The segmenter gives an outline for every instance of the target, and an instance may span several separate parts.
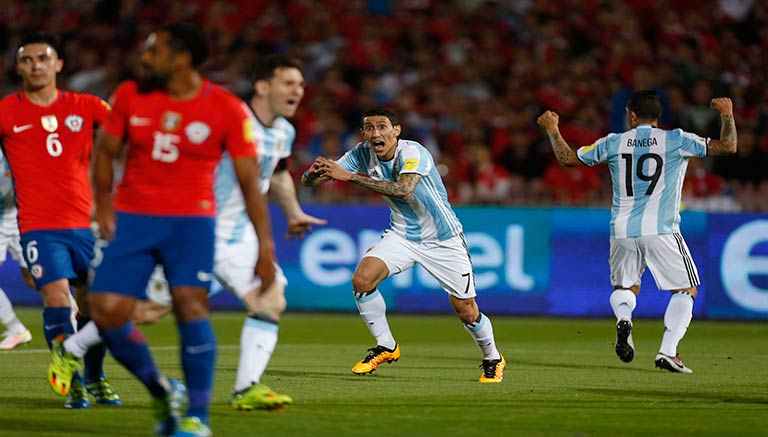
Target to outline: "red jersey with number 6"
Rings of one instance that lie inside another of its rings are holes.
[[[90,167],[94,133],[94,125],[104,121],[109,111],[109,105],[96,96],[59,90],[57,99],[48,107],[39,106],[29,101],[23,92],[8,95],[0,101],[0,136],[7,161],[11,171],[17,198],[19,227],[22,233],[34,230],[80,229],[89,228],[92,209],[92,190],[90,182]]]
[[[124,175],[117,187],[115,209],[122,212],[166,216],[213,216],[215,212],[213,185],[214,170],[225,150],[234,158],[256,156],[256,150],[250,121],[245,103],[221,87],[205,80],[196,96],[183,100],[173,99],[163,91],[139,92],[137,84],[132,81],[123,82],[116,90],[112,104],[113,110],[104,125],[105,133],[128,140],[128,148]]]

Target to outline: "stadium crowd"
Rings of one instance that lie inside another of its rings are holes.
[[[0,94],[16,91],[19,81],[13,70],[16,44],[28,30],[43,29],[62,37],[65,64],[60,83],[66,88],[107,98],[121,80],[132,75],[140,42],[157,23],[184,20],[201,24],[211,38],[213,55],[202,71],[245,99],[252,92],[248,73],[256,58],[268,53],[289,53],[304,60],[307,85],[304,103],[294,119],[298,134],[293,168],[296,178],[318,155],[339,156],[359,140],[359,115],[372,106],[385,106],[401,113],[404,123],[403,137],[420,141],[435,155],[454,204],[557,205],[608,206],[611,196],[608,169],[588,166],[565,170],[559,166],[535,120],[544,108],[556,110],[567,122],[560,125],[565,138],[573,139],[572,147],[587,145],[607,133],[625,131],[625,103],[632,90],[655,88],[665,101],[661,127],[679,127],[703,136],[719,137],[718,115],[707,106],[712,97],[728,96],[732,98],[739,135],[738,154],[715,161],[691,159],[683,195],[686,207],[714,211],[768,211],[768,2],[749,0],[631,0],[624,2],[592,0],[336,0],[234,1],[212,0],[64,0],[42,1],[0,0]],[[303,200],[320,202],[377,201],[380,197],[348,184],[329,183],[314,192],[302,190]]]

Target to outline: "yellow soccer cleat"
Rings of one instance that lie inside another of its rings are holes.
[[[367,356],[353,367],[352,372],[356,374],[368,374],[373,372],[377,368],[379,364],[386,362],[387,363],[398,361],[401,355],[399,345],[395,346],[394,350],[391,350],[379,345],[375,347],[368,349],[369,352]]]
[[[56,337],[51,343],[51,359],[48,370],[48,380],[53,391],[57,394],[63,396],[68,395],[74,374],[80,369],[80,360],[75,356],[64,349],[63,343],[66,338],[66,333]]]
[[[506,366],[506,361],[503,355],[500,354],[500,358],[495,360],[483,360],[480,366],[483,370],[478,382],[485,383],[498,383],[502,382],[504,370]]]
[[[231,395],[230,402],[231,407],[236,410],[247,411],[256,409],[271,410],[277,410],[293,403],[292,398],[288,395],[276,393],[265,384],[255,383],[242,391],[235,392]]]

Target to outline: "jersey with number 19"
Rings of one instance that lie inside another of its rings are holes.
[[[679,129],[665,130],[645,124],[620,134],[611,134],[598,140],[594,144],[579,148],[576,155],[586,166],[608,162],[613,185],[613,202],[611,212],[611,238],[622,238],[679,233],[681,193],[688,162],[691,157],[706,157],[708,139]]]
[[[85,229],[90,228],[90,217],[92,206],[92,191],[90,183],[90,162],[93,143],[94,125],[102,122],[110,111],[107,103],[93,95],[58,91],[58,98],[48,107],[39,106],[29,101],[23,92],[12,94],[0,101],[0,134],[5,155],[12,174],[17,198],[20,229],[22,233],[35,230]]]

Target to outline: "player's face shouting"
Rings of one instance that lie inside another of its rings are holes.
[[[398,142],[397,138],[401,131],[401,126],[392,126],[391,122],[387,116],[373,116],[365,117],[363,121],[362,136],[371,146],[379,159],[385,161],[393,158]]]
[[[63,61],[59,59],[55,50],[49,45],[42,43],[32,43],[23,46],[18,50],[17,57],[16,71],[21,76],[26,90],[37,90],[49,86],[55,86],[56,74],[61,71],[63,65]]]
[[[288,118],[292,117],[296,113],[299,104],[304,94],[304,78],[300,70],[296,68],[285,67],[276,69],[274,75],[266,85],[266,94],[269,104],[270,109],[274,114]],[[256,92],[260,92],[258,83]]]

